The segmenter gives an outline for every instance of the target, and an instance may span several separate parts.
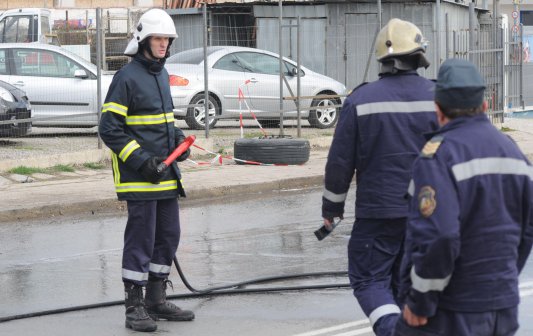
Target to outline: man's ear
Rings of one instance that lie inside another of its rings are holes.
[[[444,126],[449,120],[444,114],[441,109],[440,107],[436,102],[435,104],[435,108],[437,116],[437,119],[440,126]]]

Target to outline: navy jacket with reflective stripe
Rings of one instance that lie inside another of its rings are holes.
[[[519,303],[518,276],[530,252],[533,238],[533,168],[514,142],[495,128],[484,115],[455,118],[434,135],[444,137],[434,156],[419,157],[414,163],[413,178],[414,187],[406,233],[405,260],[412,262],[402,264],[403,286],[402,293],[407,294],[406,302],[415,314],[423,316],[432,316],[438,308],[464,312],[483,312],[514,307]]]
[[[183,135],[182,131],[174,126],[173,106],[170,90],[168,72],[163,68],[155,69],[160,71],[148,71],[151,62],[138,54],[132,60],[115,74],[102,108],[102,115],[99,127],[99,132],[102,139],[112,152],[112,160],[115,186],[119,200],[152,200],[174,198],[184,194],[181,186],[179,169],[175,163],[167,170],[166,174],[159,184],[152,184],[146,181],[138,171],[145,161],[153,156],[167,157],[175,147],[176,138]]]
[[[398,218],[407,216],[407,201],[404,197],[411,177],[412,164],[425,142],[423,134],[438,129],[434,106],[434,83],[413,71],[400,74],[383,76],[379,80],[359,87],[348,97],[344,103],[329,153],[325,171],[325,188],[323,198],[322,215],[326,218],[333,218],[343,214],[346,196],[355,171],[357,184],[356,199],[356,216],[362,218]]]

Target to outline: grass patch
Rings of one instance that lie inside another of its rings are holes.
[[[84,163],[83,166],[84,167],[88,169],[98,170],[106,168],[106,167],[103,163],[97,162],[87,162],[89,163]]]
[[[501,130],[503,132],[508,132],[513,131],[515,130],[508,127],[501,127],[500,131]]]
[[[56,165],[50,168],[51,173],[52,172],[74,172],[75,170],[73,166],[69,165]]]
[[[8,170],[8,173],[15,174],[25,175],[29,175],[37,173],[46,173],[48,169],[42,168],[31,167],[23,166],[19,166]]]
[[[28,146],[18,146],[14,148],[17,150],[21,150],[36,151],[40,151],[44,149],[35,147]]]
[[[40,168],[34,167],[20,166],[13,168],[7,171],[7,172],[12,174],[29,175],[40,173],[50,174],[60,172],[74,172],[75,170],[73,166],[69,165],[57,165],[47,168]]]

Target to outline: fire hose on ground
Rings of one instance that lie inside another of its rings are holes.
[[[343,288],[349,287],[349,284],[336,283],[332,284],[285,286],[254,288],[244,288],[247,286],[296,279],[326,277],[336,277],[347,276],[347,271],[333,271],[295,274],[257,278],[250,280],[234,283],[222,286],[218,286],[201,289],[194,288],[187,280],[176,256],[174,256],[173,261],[181,280],[185,286],[191,293],[183,294],[168,295],[166,299],[186,299],[213,296],[244,294],[251,294],[288,291],[315,290],[320,289]],[[8,316],[0,317],[0,323],[28,318],[59,314],[77,311],[109,307],[124,304],[124,300],[111,301],[47,310],[39,311]],[[191,135],[186,138],[158,167],[158,172],[162,172],[166,169],[195,142],[195,136]],[[321,240],[330,233],[326,232],[320,236],[316,233],[318,239]]]

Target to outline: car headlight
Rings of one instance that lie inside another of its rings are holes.
[[[15,100],[14,96],[6,89],[2,87],[0,87],[0,99],[9,102],[14,102]]]

